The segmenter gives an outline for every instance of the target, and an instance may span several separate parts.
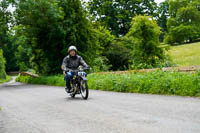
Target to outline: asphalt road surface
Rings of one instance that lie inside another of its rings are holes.
[[[90,90],[89,100],[84,100],[79,96],[74,99],[68,96],[62,87],[58,87],[37,85],[30,85],[18,83],[12,82],[0,85],[0,105],[1,109],[0,114],[0,133],[200,133],[200,99],[198,98],[181,97],[152,95],[134,94],[118,93],[99,91]]]

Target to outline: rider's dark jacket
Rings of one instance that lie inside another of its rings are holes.
[[[72,56],[69,55],[67,56],[63,59],[62,67],[63,71],[75,70],[79,69],[77,68],[82,65],[84,68],[88,68],[89,67],[86,63],[82,58],[82,57],[78,55]]]

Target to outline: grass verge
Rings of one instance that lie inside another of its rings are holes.
[[[187,73],[173,72],[169,72],[155,71],[157,72],[143,73],[137,73],[115,74],[99,74],[95,73],[91,74],[88,75],[88,84],[90,89],[109,91],[122,92],[135,93],[156,94],[172,95],[187,96],[191,96],[200,97],[200,72],[196,73]],[[48,85],[63,86],[66,84],[63,80],[63,76],[61,75],[56,75],[58,76],[54,76],[44,77],[34,78],[27,76],[18,76],[17,81],[34,84],[41,84]]]
[[[9,81],[13,78],[11,76],[7,76],[6,79],[0,79],[0,83],[4,83]]]
[[[18,82],[28,83],[33,84],[50,85],[55,86],[65,86],[65,82],[63,76],[64,75],[56,75],[54,76],[43,76],[36,78],[29,76],[18,76],[16,80]]]

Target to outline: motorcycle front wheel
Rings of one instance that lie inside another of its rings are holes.
[[[86,100],[87,99],[89,94],[88,85],[86,80],[81,80],[80,90],[82,98]]]

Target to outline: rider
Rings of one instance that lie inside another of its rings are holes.
[[[82,58],[81,56],[77,55],[77,48],[74,46],[70,46],[68,50],[69,55],[64,58],[63,61],[62,66],[64,77],[65,82],[66,80],[66,89],[65,87],[66,92],[70,93],[71,91],[70,79],[73,77],[73,72],[72,74],[71,70],[77,70],[80,65],[81,67],[81,65],[85,68],[89,68],[89,67],[86,63]],[[87,76],[86,72],[85,75],[86,76]]]

